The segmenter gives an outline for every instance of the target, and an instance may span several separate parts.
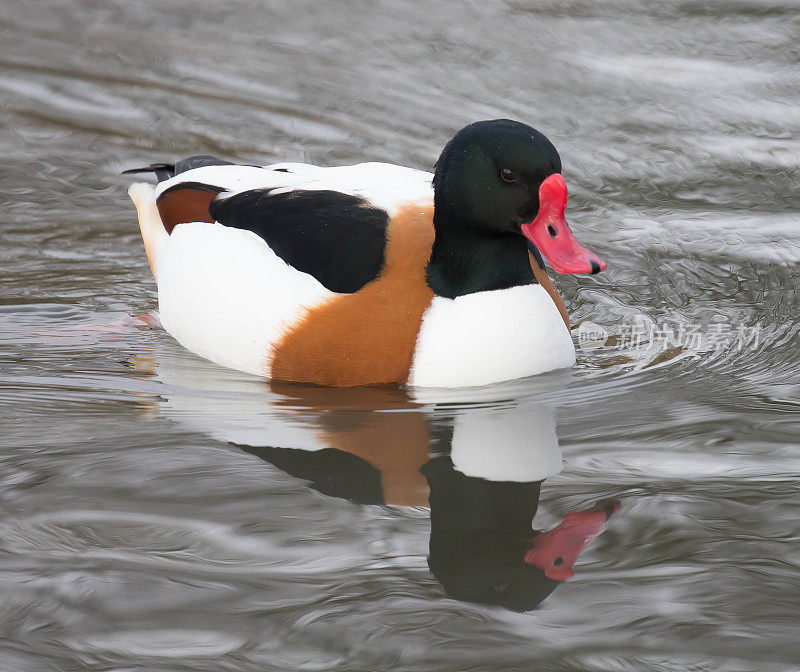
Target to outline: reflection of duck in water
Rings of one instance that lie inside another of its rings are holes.
[[[167,415],[222,440],[226,440],[290,474],[303,479],[319,492],[359,503],[405,506],[431,506],[430,569],[449,595],[458,599],[495,604],[522,611],[532,609],[573,573],[573,566],[580,552],[599,534],[618,503],[603,501],[585,511],[569,513],[557,527],[543,534],[531,530],[543,480],[561,470],[561,459],[552,412],[538,398],[478,404],[419,404],[397,389],[367,389],[335,390],[274,383],[265,397],[263,387],[242,379],[219,380],[219,369],[207,381],[216,394],[196,393],[205,386],[193,361],[186,367],[168,357],[158,360],[158,376],[169,385],[160,409]]]

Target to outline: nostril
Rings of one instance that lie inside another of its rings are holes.
[[[557,231],[553,225],[548,225],[547,229],[549,234],[554,239],[557,235]]]
[[[555,566],[559,566],[563,564],[564,560],[562,556],[558,556],[558,557],[554,559],[553,564]]]

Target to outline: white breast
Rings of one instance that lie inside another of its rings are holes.
[[[558,310],[546,290],[538,284],[475,293],[451,299],[436,296],[423,316],[408,385],[423,387],[471,387],[520,378],[574,365],[575,352],[571,337]]]

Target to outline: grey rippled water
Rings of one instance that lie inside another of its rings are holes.
[[[765,671],[798,669],[800,386],[797,285],[800,262],[800,69],[800,4],[792,0],[669,0],[441,2],[262,2],[0,1],[0,181],[3,199],[0,253],[0,667],[3,671],[154,670],[542,670]],[[571,194],[568,216],[580,239],[610,262],[601,276],[556,278],[571,312],[579,356],[575,369],[448,398],[409,395],[401,390],[328,391],[264,384],[183,352],[157,325],[155,293],[121,170],[149,162],[208,152],[239,162],[306,161],[330,165],[377,159],[430,169],[445,141],[464,123],[494,117],[516,117],[547,133],[561,153]],[[613,498],[621,507],[574,564],[575,576],[557,587],[507,564],[512,531],[545,529]],[[325,437],[331,450],[308,452],[308,436]]]

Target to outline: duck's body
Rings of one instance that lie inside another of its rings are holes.
[[[327,169],[298,163],[262,167],[233,165],[206,157],[153,168],[166,178],[156,188],[140,183],[129,190],[138,210],[141,230],[158,291],[162,325],[186,348],[219,364],[270,378],[336,386],[390,383],[438,387],[476,386],[526,376],[572,365],[576,357],[560,298],[522,236],[505,232],[479,233],[482,243],[467,240],[450,250],[441,217],[441,198],[433,193],[434,174],[379,162]]]

